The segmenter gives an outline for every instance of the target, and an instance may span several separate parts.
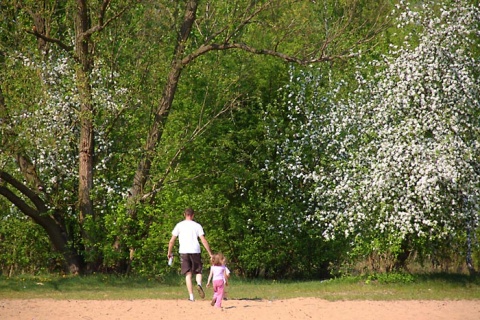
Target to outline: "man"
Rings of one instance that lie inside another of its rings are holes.
[[[212,253],[207,240],[206,240],[202,226],[198,223],[194,221],[194,210],[188,207],[184,212],[184,220],[178,223],[172,231],[172,236],[169,242],[167,258],[169,259],[173,256],[172,252],[177,236],[179,239],[179,250],[181,261],[181,272],[186,276],[186,285],[189,295],[189,300],[194,301],[192,281],[192,275],[195,274],[198,292],[202,299],[206,296],[202,287],[202,274],[203,264],[201,258],[201,249],[198,239],[199,237],[211,259]]]

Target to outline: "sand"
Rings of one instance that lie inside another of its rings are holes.
[[[222,309],[215,308],[210,305],[210,300],[197,300],[193,302],[185,300],[66,300],[40,299],[0,299],[0,320],[139,320],[162,319],[167,320],[192,319],[267,320],[316,319],[353,319],[357,320],[368,319],[411,319],[479,320],[480,316],[480,300],[459,301],[339,301],[333,302],[312,298],[297,298],[281,300],[227,300],[223,302]]]

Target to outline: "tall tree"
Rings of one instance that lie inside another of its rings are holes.
[[[69,200],[79,199],[75,210],[79,212],[77,223],[83,237],[87,240],[90,235],[83,230],[85,220],[94,215],[92,194],[94,175],[94,154],[95,132],[94,126],[95,112],[92,88],[92,72],[94,65],[94,42],[91,37],[101,31],[129,7],[125,7],[108,16],[107,14],[110,4],[109,0],[104,1],[100,6],[89,7],[87,1],[79,0],[74,3],[73,18],[74,29],[72,33],[73,41],[60,38],[66,36],[62,32],[63,25],[54,22],[59,9],[66,9],[57,7],[55,2],[45,1],[38,5],[20,2],[14,7],[9,8],[13,18],[22,16],[22,11],[29,15],[33,23],[33,27],[27,31],[35,37],[40,55],[46,65],[52,57],[59,60],[54,69],[68,68],[68,59],[72,62],[71,66],[75,70],[74,85],[66,95],[78,95],[78,119],[71,122],[72,133],[79,133],[78,145],[74,148],[78,151],[78,196]],[[23,213],[31,218],[45,229],[54,247],[65,256],[65,271],[72,273],[79,273],[84,260],[77,248],[73,250],[69,243],[74,235],[65,221],[68,220],[62,211],[66,208],[57,207],[52,203],[49,195],[44,187],[45,183],[40,176],[39,171],[47,168],[38,168],[27,155],[36,153],[20,147],[16,144],[22,135],[21,129],[15,126],[15,119],[9,114],[13,110],[7,106],[2,92],[0,90],[2,119],[11,139],[7,141],[4,152],[14,154],[27,185],[5,171],[0,172],[2,178],[12,189],[5,186],[1,187],[0,193],[19,208]],[[49,78],[48,74],[52,70],[40,70],[42,85],[47,89],[60,80]],[[56,121],[64,116],[72,118],[72,114],[64,114],[60,109],[53,112]],[[60,56],[56,56],[50,45],[56,45],[60,50]],[[25,55],[20,55],[26,64],[31,64],[30,58]],[[35,113],[34,109],[30,108],[22,112]],[[43,179],[55,179],[44,175]],[[58,32],[57,36],[53,34],[54,30]],[[69,112],[76,112],[74,107]],[[57,75],[64,76],[60,71]],[[35,189],[30,189],[29,185]]]

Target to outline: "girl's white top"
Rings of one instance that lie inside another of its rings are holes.
[[[212,279],[213,281],[218,280],[225,280],[225,271],[226,267],[224,266],[211,266],[212,274]]]

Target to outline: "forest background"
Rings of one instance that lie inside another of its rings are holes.
[[[112,273],[152,276],[167,273],[166,251],[171,232],[186,207],[193,207],[213,250],[226,254],[230,267],[238,276],[276,278],[323,278],[354,273],[417,269],[475,273],[480,266],[478,240],[480,154],[479,89],[479,1],[374,1],[366,0],[320,1],[267,0],[261,1],[169,1],[5,0],[0,5],[0,196],[0,272],[9,276],[24,273],[59,272],[69,274]]]

